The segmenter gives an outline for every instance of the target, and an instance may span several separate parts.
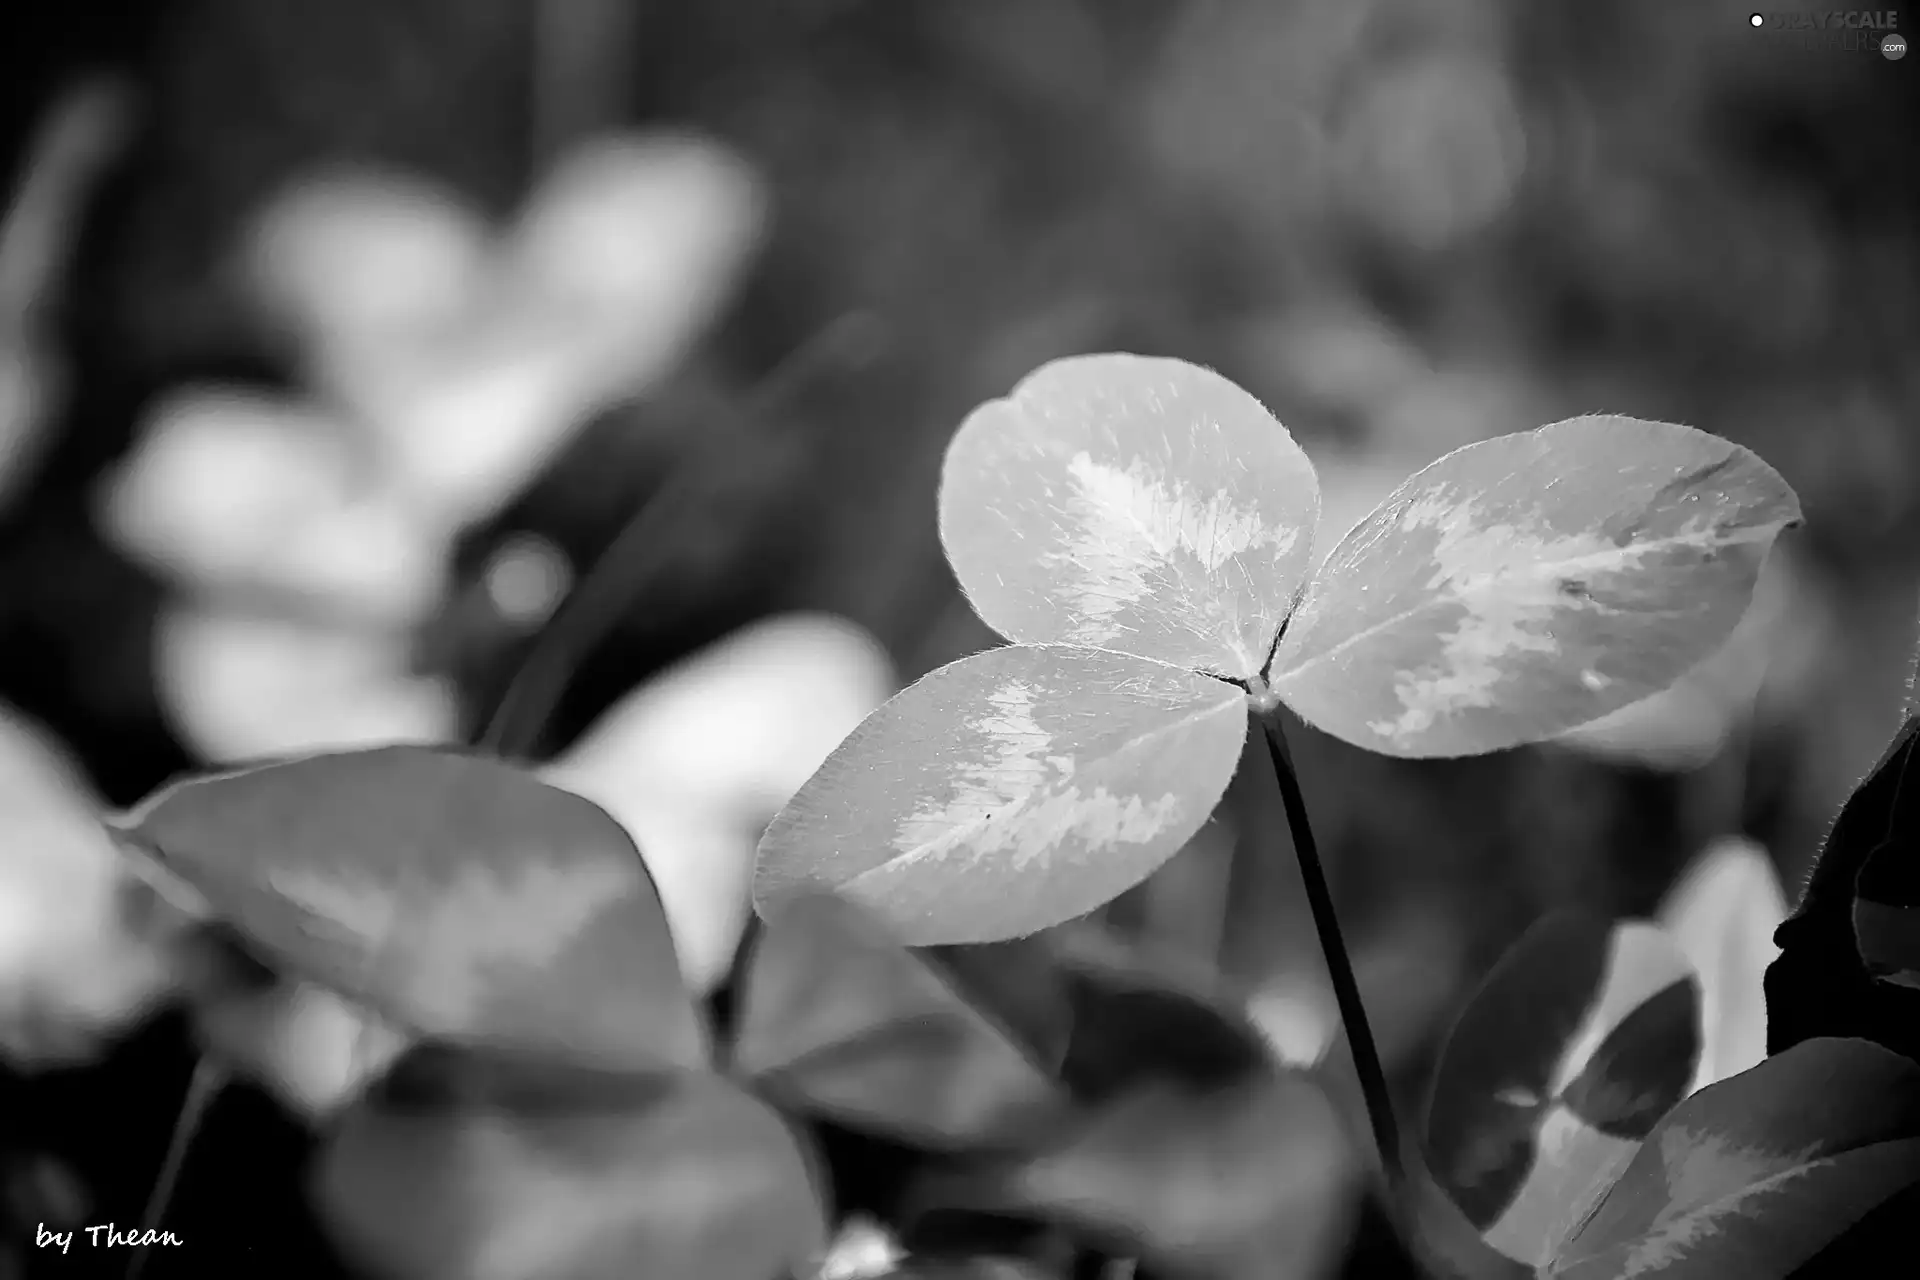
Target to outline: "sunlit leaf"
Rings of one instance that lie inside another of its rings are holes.
[[[1325,732],[1384,754],[1428,757],[1479,754],[1562,733],[1659,691],[1722,644],[1744,613],[1767,549],[1781,529],[1801,518],[1796,497],[1775,471],[1742,447],[1690,428],[1617,417],[1587,417],[1465,446],[1416,473],[1349,534],[1319,568],[1274,657],[1272,685],[1291,708]]]
[[[1300,1076],[1269,1073],[1224,1089],[1201,1092],[1170,1085],[1148,1086],[1117,1100],[1058,1146],[1014,1168],[945,1190],[949,1199],[1064,1223],[1098,1248],[1160,1262],[1179,1274],[1282,1277],[1320,1276],[1344,1241],[1353,1205],[1349,1187],[1359,1168],[1343,1122],[1321,1091]]]
[[[1920,1179],[1920,1066],[1874,1045],[1856,1040],[1815,1039],[1692,1096],[1666,1117],[1634,1156],[1624,1173],[1543,1274],[1567,1280],[1604,1280],[1647,1275],[1782,1280],[1894,1193]]]
[[[1762,983],[1765,969],[1779,954],[1772,935],[1786,915],[1786,903],[1777,871],[1765,850],[1745,838],[1727,837],[1709,846],[1668,893],[1657,919],[1687,956],[1699,980],[1702,994],[1702,1050],[1693,1088],[1699,1088],[1756,1066],[1766,1055],[1766,1009]]]
[[[638,1275],[702,1280],[769,1280],[818,1256],[826,1229],[808,1158],[785,1123],[768,1107],[717,1076],[694,1072],[651,1077],[594,1076],[517,1064],[454,1060],[403,1063],[394,1081],[348,1110],[322,1153],[315,1188],[323,1219],[344,1249],[378,1276],[398,1280],[627,1280]]]
[[[1850,796],[1830,832],[1793,915],[1775,932],[1781,955],[1766,969],[1768,1052],[1774,1054],[1813,1037],[1860,1037],[1913,1057],[1920,1057],[1920,993],[1898,983],[1878,979],[1861,952],[1868,947],[1891,972],[1901,962],[1889,935],[1899,936],[1898,903],[1869,898],[1863,912],[1857,895],[1866,865],[1884,849],[1890,851],[1874,879],[1880,882],[1905,856],[1912,857],[1915,815],[1920,812],[1920,771],[1911,762],[1920,749],[1920,714],[1909,718],[1869,775]],[[1898,896],[1898,889],[1875,890]]]
[[[733,1069],[786,1107],[825,1115],[844,1125],[914,1142],[976,1146],[1024,1139],[1064,1102],[1057,1089],[1006,1033],[968,1004],[924,961],[871,924],[860,909],[828,894],[795,897],[774,913],[756,942],[746,972]]]
[[[1548,917],[1531,929],[1489,974],[1452,1031],[1437,1067],[1427,1113],[1425,1154],[1437,1180],[1494,1248],[1529,1265],[1544,1263],[1662,1115],[1684,1097],[1695,1075],[1699,1049],[1698,988],[1685,958],[1655,925],[1633,922],[1616,924],[1570,912]]]
[[[796,891],[829,888],[864,905],[902,941],[913,946],[992,941],[1028,934],[1094,910],[1162,865],[1208,819],[1237,763],[1247,724],[1244,693],[1232,685],[1135,656],[1066,646],[1011,646],[980,653],[941,668],[883,704],[847,737],[769,827],[759,847],[753,896],[762,915]]]
[[[542,1053],[585,1064],[610,1066],[691,1065],[704,1061],[703,1037],[680,979],[671,939],[650,879],[630,838],[602,809],[502,762],[417,747],[400,746],[316,756],[174,783],[149,798],[117,827],[123,843],[191,884],[270,964],[335,990],[419,1034],[455,1041]]]
[[[1252,396],[1214,372],[1169,358],[1106,354],[1057,359],[1026,377],[1008,397],[983,403],[958,429],[946,454],[939,501],[940,535],[954,570],[980,617],[1009,639],[1029,643],[1061,642],[1122,650],[1243,680],[1259,671],[1309,569],[1319,501],[1313,468],[1291,436]]]

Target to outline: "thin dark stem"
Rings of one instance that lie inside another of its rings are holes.
[[[1337,918],[1298,780],[1278,717],[1277,706],[1255,712],[1267,744],[1312,913],[1365,1102],[1371,1126],[1389,1188],[1397,1190],[1405,1181],[1400,1137],[1385,1074]]]
[[[156,1232],[176,1185],[192,1140],[212,1101],[226,1082],[226,1071],[210,1054],[202,1053],[196,1062],[155,1183],[142,1217],[140,1240],[129,1262],[125,1280],[138,1280],[144,1266],[149,1247],[145,1242],[151,1232]]]

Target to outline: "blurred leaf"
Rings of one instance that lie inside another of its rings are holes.
[[[1169,958],[1107,940],[1090,930],[1061,945],[1061,962],[1073,1011],[1072,1034],[1060,1073],[1078,1098],[1102,1103],[1132,1088],[1153,1085],[1177,1085],[1199,1090],[1222,1088],[1273,1069],[1274,1057],[1244,1007]]]
[[[1344,1243],[1358,1168],[1343,1123],[1323,1094],[1302,1076],[1269,1073],[1228,1088],[1199,1092],[1167,1085],[1149,1086],[1117,1099],[1062,1145],[1002,1173],[947,1190],[954,1201],[1063,1222],[1100,1247],[1137,1255],[1175,1271],[1239,1277],[1319,1277]]]
[[[1403,1155],[1407,1178],[1401,1192],[1398,1220],[1408,1248],[1434,1280],[1532,1280],[1536,1269],[1500,1252],[1468,1221],[1457,1204],[1439,1184],[1416,1143],[1407,1143]]]
[[[1067,978],[1054,951],[1043,938],[1030,936],[993,943],[930,947],[918,952],[972,1005],[1005,1026],[1038,1064],[1049,1073],[1058,1070],[1066,1054],[1074,1023],[1074,1008]]]
[[[1769,709],[1780,702],[1790,706],[1805,696],[1813,664],[1827,643],[1832,621],[1823,598],[1805,583],[1806,572],[1785,547],[1776,547],[1765,559],[1755,585],[1752,604],[1720,648],[1665,689],[1553,739],[1556,744],[1604,758],[1671,772],[1703,767],[1724,749],[1740,727],[1768,716]]]
[[[149,856],[190,884],[270,962],[364,1004],[403,1027],[437,1038],[548,1054],[585,1064],[631,1067],[702,1064],[703,1035],[679,976],[670,936],[644,865],[626,833],[598,807],[498,761],[409,745],[317,756],[176,782],[153,795],[115,827],[133,856]]]
[[[1885,915],[1869,905],[1865,913],[1866,937],[1861,937],[1857,892],[1867,863],[1886,849],[1888,861],[1874,878],[1886,877],[1902,856],[1911,856],[1916,817],[1920,812],[1920,771],[1909,781],[1909,765],[1920,748],[1920,715],[1911,715],[1869,775],[1851,794],[1828,836],[1794,914],[1774,934],[1781,952],[1765,973],[1769,1054],[1777,1054],[1815,1036],[1868,1039],[1911,1058],[1920,1058],[1920,993],[1895,983],[1877,980],[1861,953],[1866,945],[1887,960],[1899,961],[1882,940]]]
[[[239,609],[209,608],[183,601],[164,604],[156,621],[154,656],[156,692],[172,728],[202,760],[226,765],[315,751],[339,751],[394,742],[441,741],[452,737],[459,724],[458,692],[450,680],[409,671],[404,634],[332,625]]]
[[[899,687],[886,653],[871,633],[838,616],[799,613],[771,617],[742,628],[649,679],[603,713],[558,760],[540,769],[542,779],[602,805],[640,844],[670,924],[688,986],[704,992],[719,980],[735,955],[747,917],[755,846],[770,816],[788,801],[852,728]]]
[[[984,403],[958,429],[946,453],[939,500],[941,537],[954,571],[981,617],[1010,640],[1032,643],[1064,642],[1112,648],[1242,680],[1258,674],[1311,566],[1311,541],[1319,513],[1313,467],[1289,434],[1252,396],[1214,372],[1173,359],[1107,354],[1053,360],[1023,380],[1008,397]]]
[[[1031,1262],[1005,1258],[981,1258],[965,1260],[908,1261],[896,1269],[883,1274],[877,1280],[1056,1280],[1060,1273]],[[820,1280],[837,1280],[833,1275],[823,1274]]]
[[[1423,1269],[1420,1274],[1439,1280],[1535,1280],[1535,1269],[1494,1249],[1466,1220],[1459,1209],[1433,1179],[1431,1173],[1411,1161],[1404,1193],[1410,1204],[1401,1217],[1407,1248]]]
[[[719,1077],[697,1072],[644,1078],[591,1075],[523,1064],[502,1067],[476,1059],[449,1056],[417,1078],[382,1090],[347,1110],[321,1156],[315,1187],[322,1216],[343,1246],[378,1275],[396,1280],[628,1280],[636,1275],[714,1280],[765,1280],[817,1257],[826,1228],[807,1156],[775,1112]]]
[[[1577,1223],[1579,1214],[1667,1111],[1684,1097],[1694,1077],[1699,1051],[1699,990],[1683,954],[1655,925],[1608,922],[1567,912],[1540,920],[1496,965],[1459,1018],[1440,1057],[1428,1103],[1425,1152],[1438,1181],[1494,1248],[1529,1265],[1543,1264]]]
[[[911,1141],[969,1146],[1024,1140],[1064,1102],[1051,1082],[1008,1036],[952,990],[928,965],[869,921],[859,908],[825,893],[792,898],[770,917],[748,963],[739,1034],[732,1061],[735,1070],[785,1106],[823,1114],[845,1125]]]
[[[190,386],[157,402],[134,448],[97,493],[95,519],[118,548],[198,596],[227,595],[220,613],[236,611],[236,593],[257,593],[281,602],[330,613],[335,624],[369,625],[384,633],[423,620],[444,590],[451,530],[438,524],[415,498],[375,469],[351,422],[315,404],[218,385]]]
[[[0,704],[0,1053],[16,1065],[42,1066],[85,1059],[96,1052],[101,1041],[145,1013],[173,985],[174,975],[159,932],[142,929],[132,910],[131,877],[99,822],[101,806],[76,759],[44,728]]]
[[[1603,1200],[1560,1251],[1544,1274],[1574,1280],[1603,1280],[1651,1274],[1783,1280],[1880,1203],[1920,1177],[1920,1067],[1875,1045],[1855,1040],[1815,1039],[1688,1098],[1660,1123]]]
[[[1667,894],[1657,919],[1686,955],[1700,983],[1702,1002],[1702,1048],[1694,1090],[1752,1068],[1766,1057],[1766,1011],[1762,977],[1778,952],[1772,934],[1786,916],[1786,903],[1777,871],[1765,850],[1745,837],[1726,837],[1709,846]]]
[[[1099,650],[1052,645],[992,649],[941,668],[882,705],[848,736],[767,829],[759,848],[753,898],[763,915],[796,891],[828,887],[868,907],[900,940],[913,946],[994,941],[1029,934],[1096,909],[1170,858],[1209,816],[1234,771],[1246,732],[1245,694],[1237,687],[1139,657]]]
[[[243,246],[245,281],[252,300],[270,321],[314,345],[373,338],[394,345],[451,327],[481,300],[493,246],[485,215],[452,191],[411,173],[343,170],[308,172],[284,184],[254,213]]]
[[[295,1114],[312,1117],[328,1114],[391,1064],[408,1046],[411,1038],[370,1016],[364,1008],[347,1001],[329,989],[306,982],[275,983],[261,990],[224,974],[218,984],[200,981],[192,993],[196,1030],[209,1053],[263,1087]]]
[[[1781,528],[1801,518],[1794,494],[1770,467],[1743,448],[1690,428],[1616,417],[1586,417],[1466,446],[1417,473],[1348,534],[1316,573],[1274,656],[1272,685],[1292,709],[1329,734],[1388,755],[1426,757],[1480,754],[1561,733],[1654,693],[1719,646],[1743,615],[1766,550]]]

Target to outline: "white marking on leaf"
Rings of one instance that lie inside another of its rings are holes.
[[[987,698],[994,710],[970,722],[968,732],[986,738],[986,757],[957,771],[953,793],[943,804],[923,804],[897,826],[893,843],[900,856],[866,874],[870,875],[942,856],[965,845],[973,856],[1011,852],[1012,866],[1020,868],[1043,856],[1068,837],[1077,836],[1093,847],[1148,841],[1178,818],[1182,809],[1179,796],[1169,793],[1150,803],[1139,796],[1117,797],[1100,785],[1085,793],[1077,786],[1058,787],[1077,767],[1072,756],[1051,754],[1052,739],[1033,719],[1033,690],[1025,683],[1014,679]]]
[[[1556,617],[1574,611],[1616,612],[1593,595],[1577,574],[1603,578],[1634,570],[1647,555],[1681,545],[1710,546],[1771,537],[1771,530],[1721,530],[1707,516],[1695,516],[1669,535],[1623,546],[1599,532],[1557,533],[1541,523],[1481,522],[1478,504],[1472,499],[1454,500],[1445,486],[1437,486],[1405,506],[1400,523],[1403,534],[1426,528],[1436,530],[1435,570],[1425,587],[1465,611],[1453,629],[1442,637],[1441,661],[1399,676],[1394,686],[1402,709],[1397,719],[1369,722],[1369,730],[1399,741],[1424,733],[1440,718],[1465,709],[1497,705],[1496,688],[1511,673],[1510,658],[1523,653],[1550,655],[1559,652],[1559,640],[1547,629]],[[1589,688],[1598,689],[1611,681],[1595,671],[1581,676]]]
[[[1096,461],[1085,451],[1076,454],[1067,465],[1075,490],[1066,503],[1076,530],[1065,551],[1046,553],[1041,560],[1050,566],[1067,565],[1079,572],[1069,589],[1077,616],[1070,638],[1078,643],[1100,646],[1121,637],[1126,628],[1114,621],[1116,614],[1152,595],[1167,565],[1179,554],[1191,556],[1208,575],[1252,550],[1269,547],[1275,559],[1286,554],[1298,539],[1298,529],[1269,526],[1257,512],[1237,508],[1225,494],[1196,495],[1177,482],[1170,486],[1138,458],[1124,470]],[[1236,648],[1243,647],[1229,627],[1223,634]],[[1209,596],[1208,610],[1218,610],[1218,603]]]
[[[1828,1161],[1810,1159],[1813,1150],[1783,1154],[1743,1147],[1712,1134],[1696,1132],[1676,1126],[1661,1135],[1659,1148],[1669,1189],[1668,1201],[1624,1261],[1619,1280],[1654,1272],[1683,1259],[1690,1248],[1720,1233],[1724,1221],[1747,1215],[1747,1203],[1809,1173]]]

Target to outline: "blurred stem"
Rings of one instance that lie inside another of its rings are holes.
[[[158,1231],[161,1218],[169,1203],[192,1140],[212,1102],[228,1079],[224,1069],[211,1054],[201,1051],[191,1076],[157,1178],[141,1220],[141,1240],[129,1262],[126,1280],[139,1280],[149,1249],[146,1240],[149,1233]]]
[[[474,744],[481,750],[507,759],[531,753],[576,664],[612,633],[652,584],[677,526],[687,513],[705,501],[716,481],[741,466],[738,441],[729,440],[705,453],[678,459],[660,488],[641,504],[535,637],[529,652],[512,677]],[[774,367],[748,397],[743,410],[750,420],[763,418],[810,379],[835,366],[858,367],[875,358],[879,339],[872,316],[853,312],[822,328]]]
[[[1304,884],[1389,1190],[1398,1193],[1405,1181],[1400,1137],[1384,1070],[1336,914],[1299,783],[1279,718],[1279,701],[1262,686],[1253,690],[1253,710],[1264,734],[1282,800]]]

